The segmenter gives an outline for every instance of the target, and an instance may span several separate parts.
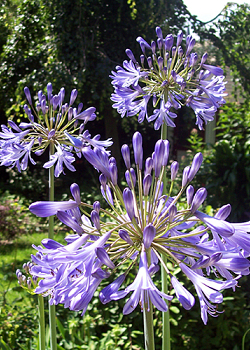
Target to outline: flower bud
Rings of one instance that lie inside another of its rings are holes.
[[[117,184],[118,173],[116,164],[112,163],[109,166],[109,170],[111,178],[111,180],[115,187]]]
[[[49,102],[51,100],[52,90],[52,83],[48,83],[47,86],[48,100]]]
[[[93,204],[93,208],[99,215],[100,210],[101,206],[100,208],[100,202],[99,201],[95,201]]]
[[[75,183],[74,183],[70,186],[70,190],[72,195],[74,199],[77,203],[78,204],[80,205],[81,203],[81,199],[80,190],[79,186]]]
[[[99,215],[97,211],[93,210],[91,213],[91,219],[94,225],[99,232],[100,229],[100,220]]]
[[[196,212],[202,203],[203,203],[207,196],[207,190],[205,188],[202,188],[198,189],[194,196],[191,206],[190,210],[192,213]]]
[[[171,165],[171,181],[174,181],[177,175],[179,167],[179,163],[176,161],[174,161]]]
[[[52,99],[53,108],[54,112],[57,108],[60,102],[60,96],[58,95],[54,95]]]
[[[105,189],[107,183],[107,179],[105,175],[103,174],[102,173],[99,177],[99,180],[104,189]]]
[[[206,61],[208,56],[207,52],[203,54],[201,61],[201,67]]]
[[[181,58],[183,55],[183,50],[181,46],[179,46],[178,49],[178,56]]]
[[[162,31],[160,27],[157,26],[156,29],[156,35],[159,37],[157,38],[163,39]]]
[[[96,254],[99,260],[108,267],[112,269],[116,268],[115,267],[114,263],[111,260],[108,254],[104,248],[102,247],[97,247],[96,250]]]
[[[150,57],[148,57],[147,60],[149,68],[152,68],[153,64],[152,62],[152,58]]]
[[[164,158],[165,150],[165,145],[163,140],[158,140],[155,145],[155,155],[153,159],[154,159],[154,165],[155,175],[157,179],[160,175],[162,164]]]
[[[32,105],[32,100],[29,88],[27,86],[26,88],[25,86],[24,91],[26,98],[30,105]]]
[[[162,57],[158,57],[158,58],[157,62],[158,60],[159,69],[162,70],[163,69],[163,65],[164,61]]]
[[[198,59],[198,57],[197,53],[193,53],[190,55],[190,59],[189,63],[190,67],[193,67],[196,63]]]
[[[215,215],[214,217],[215,217],[221,220],[224,220],[230,215],[231,211],[231,205],[229,204],[222,206]]]
[[[76,89],[73,89],[71,93],[70,100],[69,106],[70,104],[70,106],[73,105],[74,102],[77,96],[77,92],[78,93]]]
[[[194,156],[193,160],[190,170],[190,171],[188,175],[188,182],[192,181],[192,180],[198,171],[202,163],[203,159],[202,153],[198,153]]]
[[[120,229],[118,233],[121,239],[122,239],[129,244],[132,245],[134,244],[132,240],[129,235],[129,234],[126,230],[122,229]]]
[[[59,94],[58,93],[59,97],[59,105],[61,106],[63,102],[65,95],[65,89],[63,88],[61,88]]]
[[[53,129],[52,128],[48,134],[48,140],[50,140],[55,134],[55,130]]]
[[[154,55],[156,51],[156,45],[155,41],[152,41],[151,44],[151,48]]]
[[[144,177],[143,182],[143,191],[145,196],[148,196],[149,192],[152,182],[152,176],[149,174],[148,174]]]
[[[183,32],[181,31],[180,30],[177,36],[177,41],[176,45],[178,48],[181,43],[183,38]]]
[[[147,157],[145,164],[145,168],[144,175],[147,176],[145,175],[150,174],[153,167],[153,160],[150,156],[148,159]]]
[[[121,152],[125,163],[127,169],[131,168],[130,167],[130,151],[128,145],[124,144],[121,148]]]
[[[158,48],[160,51],[162,49],[163,41],[163,39],[159,38],[157,38],[157,42]]]
[[[140,170],[142,169],[143,154],[142,143],[142,137],[140,133],[139,132],[135,132],[137,133],[134,133],[132,140],[134,152],[134,156],[136,165],[138,165]]]
[[[128,185],[131,190],[134,186],[135,188],[136,180],[136,176],[135,172],[133,168],[130,168],[130,172],[128,169],[125,173],[125,177]],[[132,178],[132,183],[131,181]]]
[[[136,41],[139,42],[142,52],[145,54],[145,48],[147,48],[151,50],[151,48],[149,44],[141,37],[137,37]]]
[[[113,205],[113,198],[111,190],[109,186],[107,184],[104,189],[104,186],[101,186],[101,192],[104,198],[109,204]]]
[[[145,55],[144,57],[144,55],[140,55],[140,59],[142,67],[144,66]]]
[[[170,51],[170,49],[171,49],[173,45],[174,39],[172,34],[170,34],[166,36],[165,41],[165,47],[166,51]]]
[[[169,221],[171,224],[174,220],[175,216],[177,212],[177,209],[175,205],[174,205],[170,207],[169,212]]]
[[[136,60],[133,53],[130,49],[126,49],[125,51],[130,60],[132,60],[135,64],[136,62]]]
[[[150,224],[146,226],[143,231],[143,242],[146,249],[148,249],[151,245],[156,234],[156,230],[154,226],[151,224]]]
[[[182,188],[186,186],[188,182],[188,177],[190,170],[190,166],[186,166],[188,167],[185,167],[183,171],[182,182]]]
[[[189,185],[186,190],[187,202],[188,205],[190,206],[192,202],[193,199],[194,189],[192,185]]]
[[[191,37],[189,41],[189,43],[187,47],[186,56],[188,56],[192,50],[194,46],[196,41],[195,40],[195,39]]]
[[[125,188],[123,192],[123,198],[126,210],[128,215],[131,221],[133,219],[135,215],[134,208],[134,200],[133,195],[130,189],[126,188]]]

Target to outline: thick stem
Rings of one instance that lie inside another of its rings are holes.
[[[49,167],[49,199],[50,201],[54,201],[54,167],[53,165],[50,169]],[[48,238],[53,239],[54,235],[54,216],[50,216],[49,219],[49,227]],[[50,156],[54,154],[54,146],[52,143],[50,146]]]
[[[171,349],[170,336],[170,328],[169,309],[167,312],[163,312],[162,315],[163,326],[162,345],[162,350],[169,350]],[[162,290],[163,293],[167,294],[168,292],[168,285],[167,274],[164,268],[162,266],[161,270]],[[161,139],[166,141],[167,137],[167,125],[164,123],[161,128]],[[166,183],[167,185],[166,172],[163,176],[163,194],[166,194]],[[166,266],[167,264],[167,260],[166,256],[162,254],[161,257]]]
[[[153,315],[152,304],[150,300],[149,301],[149,310],[148,312],[147,307],[148,306],[144,305],[143,312],[144,332],[145,350],[155,350],[154,338],[153,319]]]
[[[162,350],[169,350],[171,349],[170,336],[170,326],[169,309],[167,312],[163,312],[162,314],[163,326],[162,345]],[[168,294],[168,287],[167,274],[164,268],[162,266],[161,270],[162,290],[163,293]],[[167,260],[166,256],[162,254],[161,256],[163,260],[163,261],[167,266]]]
[[[38,303],[39,321],[39,350],[45,350],[45,323],[44,306],[44,301],[43,296],[39,294],[38,297]]]
[[[149,296],[147,291],[145,289],[144,294],[144,301],[148,300],[148,304],[144,302],[143,310],[143,314],[144,332],[145,350],[155,350],[154,336],[153,319],[153,310],[152,303]],[[146,250],[148,266],[150,266],[151,262],[151,248]]]
[[[55,305],[49,305],[49,316],[50,334],[51,350],[55,350],[57,349],[56,336],[56,322],[55,309]],[[49,169],[49,199],[50,201],[54,201],[54,166]],[[50,215],[49,220],[49,230],[48,237],[53,240],[54,234],[54,217]],[[52,143],[50,146],[50,156],[54,154],[54,146]]]

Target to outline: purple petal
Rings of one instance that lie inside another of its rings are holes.
[[[74,201],[70,200],[71,201],[60,202],[44,201],[32,203],[29,208],[30,211],[34,214],[40,217],[48,217],[57,214],[58,211],[65,211],[74,208],[78,207],[78,203]]]

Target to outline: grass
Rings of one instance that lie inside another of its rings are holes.
[[[21,292],[22,297],[29,296],[28,294],[19,287],[16,276],[16,271],[19,267],[21,270],[24,263],[30,260],[30,255],[36,251],[32,248],[32,244],[39,245],[42,239],[46,237],[47,233],[31,233],[33,234],[28,234],[17,237],[11,241],[2,241],[0,244],[0,287],[0,302],[6,302],[10,304],[19,299]],[[65,232],[56,234],[55,239],[63,243],[65,235]]]

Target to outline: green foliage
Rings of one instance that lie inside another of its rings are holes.
[[[34,217],[29,211],[26,200],[24,198],[11,195],[7,192],[1,195],[0,216],[0,240],[3,239],[12,240],[16,235],[20,235],[25,233],[28,231],[32,232],[36,232],[40,230],[38,225],[39,219]]]
[[[243,104],[229,104],[224,107],[220,114],[217,129],[217,136],[218,140],[214,147],[213,153],[205,159],[206,167],[207,179],[206,183],[208,191],[210,195],[209,202],[213,207],[218,207],[225,204],[230,203],[232,207],[232,213],[230,216],[230,221],[240,221],[249,220],[250,216],[250,126],[250,106],[247,101]]]
[[[229,67],[234,79],[234,87],[239,89],[242,96],[243,92],[247,97],[250,92],[250,52],[249,48],[250,32],[249,24],[250,18],[250,8],[249,4],[236,4],[232,2],[227,4],[216,21],[213,22],[206,25],[202,22],[194,22],[195,31],[201,36],[201,39],[209,39],[217,49],[217,54],[220,64],[225,67]]]
[[[229,203],[232,207],[232,211],[229,220],[235,222],[248,221],[250,217],[250,103],[247,101],[241,104],[235,103],[229,103],[221,109],[216,129],[216,142],[214,146],[207,148],[201,137],[197,131],[193,131],[188,139],[190,151],[187,152],[187,156],[185,160],[185,165],[190,164],[191,160],[195,153],[202,152],[204,158],[203,163],[198,173],[192,182],[195,188],[202,187],[206,187],[208,191],[207,204],[212,206],[215,209]]]
[[[20,298],[14,301],[14,306],[6,304],[4,306],[0,306],[0,339],[5,342],[9,346],[11,350],[20,350],[20,344],[28,347],[33,341],[31,340],[39,334],[37,328],[33,325],[38,323],[38,314],[35,301],[27,303],[20,303]],[[28,299],[31,301],[31,298]]]

